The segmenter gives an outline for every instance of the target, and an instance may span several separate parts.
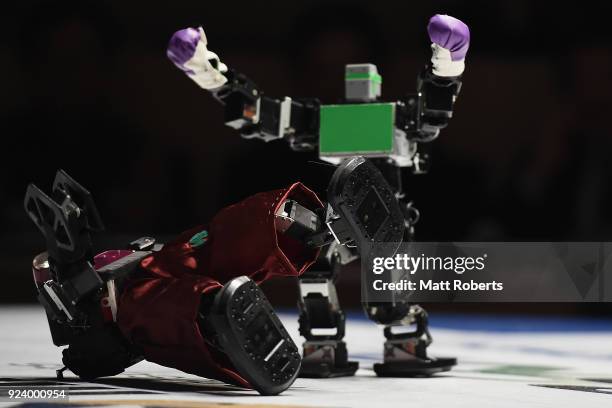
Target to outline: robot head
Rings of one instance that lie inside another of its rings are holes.
[[[382,79],[377,70],[377,66],[367,63],[365,64],[349,64],[345,66],[345,97],[347,101],[356,102],[368,102],[375,101],[381,94],[381,87]]]

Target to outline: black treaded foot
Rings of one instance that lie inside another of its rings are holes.
[[[441,358],[421,359],[415,358],[414,360],[410,360],[394,362],[376,363],[373,367],[376,374],[380,377],[427,377],[437,373],[450,371],[453,366],[457,364],[457,358]]]
[[[299,375],[302,378],[329,378],[353,376],[359,367],[359,363],[355,361],[348,361],[346,366],[335,366],[329,363],[317,362],[309,362],[303,361]]]
[[[248,381],[254,389],[263,395],[276,395],[287,389],[295,380],[299,371],[301,359],[298,349],[260,288],[248,277],[243,276],[229,281],[217,294],[209,316],[212,325],[218,337],[219,344],[240,375]]]

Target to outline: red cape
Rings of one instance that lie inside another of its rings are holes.
[[[320,250],[305,247],[301,243],[283,235],[276,235],[274,216],[279,206],[285,199],[290,198],[312,210],[323,207],[322,203],[313,192],[300,183],[296,183],[285,189],[257,194],[222,210],[213,218],[208,227],[200,226],[183,233],[174,241],[165,245],[163,249],[144,259],[141,264],[142,269],[131,276],[120,297],[118,316],[118,324],[125,336],[143,351],[145,358],[149,361],[197,375],[249,387],[249,383],[237,373],[224,354],[209,346],[199,330],[197,317],[202,294],[219,287],[235,277],[246,275],[259,283],[274,276],[300,276],[316,259]],[[193,246],[188,242],[195,234],[206,229],[208,233],[207,241],[203,245]]]

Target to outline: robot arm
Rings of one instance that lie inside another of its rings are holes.
[[[274,140],[283,139],[287,141],[292,149],[298,151],[314,150],[318,142],[318,120],[319,102],[315,99],[304,99],[294,100],[289,97],[278,99],[264,95],[251,80],[244,75],[230,68],[228,72],[228,83],[211,91],[214,97],[225,106],[225,124],[239,131],[242,137],[248,139],[256,138],[267,142]]]
[[[431,65],[427,66],[418,79],[417,86],[417,95],[411,97],[399,104],[398,127],[407,133],[408,138],[417,142],[428,142],[434,140],[442,128],[446,127],[452,115],[453,107],[461,88],[461,76],[465,67],[465,57],[469,47],[470,35],[468,25],[453,17],[445,15],[435,15],[430,20],[428,26],[428,33],[432,43],[432,54]]]
[[[25,200],[25,207],[28,214],[45,237],[47,242],[48,256],[43,261],[47,263],[51,279],[47,280],[39,286],[39,299],[50,315],[61,321],[77,321],[81,316],[76,305],[88,295],[101,287],[103,282],[93,266],[90,233],[104,230],[102,222],[89,192],[63,171],[59,171],[56,176],[51,196],[47,195],[31,183],[28,187]],[[79,207],[75,201],[81,202]]]
[[[207,40],[203,30],[200,26],[198,29],[188,28],[175,32],[169,43],[167,53],[168,57],[173,63],[202,88],[210,92],[225,108],[225,124],[239,131],[244,138],[257,138],[266,141],[285,139],[293,150],[313,150],[317,143],[319,102],[315,99],[307,99],[293,100],[289,97],[278,99],[263,95],[255,83],[244,75],[222,63],[214,52],[207,49]]]

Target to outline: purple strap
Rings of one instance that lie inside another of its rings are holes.
[[[450,50],[451,54],[451,59],[455,61],[464,59],[469,47],[470,39],[470,32],[468,26],[460,20],[450,16],[437,14],[433,16],[430,20],[427,28],[431,41],[441,47]]]

